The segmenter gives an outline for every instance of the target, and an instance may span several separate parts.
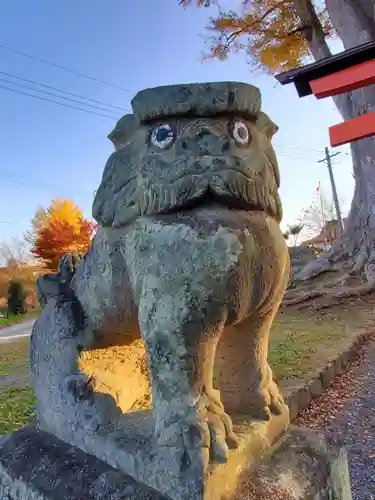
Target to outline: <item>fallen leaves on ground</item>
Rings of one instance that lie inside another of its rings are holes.
[[[365,354],[370,344],[375,343],[375,339],[372,337],[361,346],[356,356],[347,366],[340,375],[334,378],[334,379],[322,395],[312,401],[307,409],[301,411],[294,422],[295,425],[304,427],[325,429],[336,418],[347,401],[356,395],[357,390],[356,377],[356,373],[358,369],[363,363]]]

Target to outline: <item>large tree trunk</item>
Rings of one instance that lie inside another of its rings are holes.
[[[353,170],[355,181],[355,189],[350,212],[344,235],[341,241],[327,253],[317,260],[312,262],[300,272],[297,278],[304,280],[315,276],[329,269],[334,262],[342,258],[353,258],[353,271],[358,272],[363,270],[368,281],[375,282],[375,136],[351,143],[351,150],[353,161]],[[326,5],[333,25],[345,48],[348,49],[375,39],[374,5],[370,0],[326,0]],[[305,31],[312,55],[317,60],[330,55],[329,49],[326,43],[321,25],[316,15],[311,0],[295,0],[296,10],[304,26],[311,26],[310,30]],[[359,90],[335,97],[334,101],[343,119],[347,120],[371,111],[375,111],[375,89],[373,85]]]
[[[350,255],[356,257],[355,270],[360,271],[364,269],[366,277],[369,281],[375,281],[375,143],[375,136],[351,143],[351,150],[353,161],[353,171],[356,184],[346,232],[343,243]],[[349,49],[375,39],[375,31],[374,10],[371,17],[370,7],[374,9],[374,3],[367,0],[326,0],[326,5],[329,11],[332,23],[345,48]],[[338,108],[344,119],[349,119],[375,110],[375,86],[369,86],[348,94],[349,100],[348,105],[343,107],[338,103]]]

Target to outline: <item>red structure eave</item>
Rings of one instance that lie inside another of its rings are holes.
[[[338,95],[375,84],[375,41],[373,41],[324,59],[315,63],[277,75],[276,79],[283,85],[294,83],[300,97],[313,94],[319,99]],[[331,146],[337,146],[375,135],[375,111],[355,118],[329,128],[329,133]]]
[[[330,143],[332,147],[343,145],[360,139],[375,135],[375,112],[371,112],[344,122],[330,127],[329,129]]]
[[[314,95],[319,99],[329,97],[358,89],[375,83],[375,59],[359,64],[341,71],[310,81],[310,86]]]

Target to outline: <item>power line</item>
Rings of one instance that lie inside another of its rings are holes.
[[[308,152],[315,152],[320,154],[324,153],[324,150],[322,149],[309,148],[305,148],[293,145],[288,145],[274,144],[275,147],[288,148],[297,149],[301,151]]]
[[[28,187],[35,187],[40,189],[51,194],[55,195],[55,193],[61,189],[61,186],[55,186],[51,184],[47,184],[45,183],[27,176],[12,173],[8,172],[2,172],[2,182],[5,183],[12,184],[17,186]],[[32,186],[29,186],[31,182]]]
[[[43,59],[9,47],[3,44],[0,44],[0,48],[8,51],[39,62],[52,66],[80,77],[95,81],[104,85],[133,94],[134,92],[126,88],[105,81],[87,74],[71,69],[59,64]]]
[[[298,152],[294,154],[287,151],[279,151],[278,149],[277,154],[277,156],[285,156],[297,159],[301,159],[310,161],[314,161],[315,159],[310,156],[303,154],[299,154]]]
[[[6,173],[2,178],[2,183],[6,183],[29,188],[30,187],[35,187],[49,193],[55,192],[57,188],[52,187],[42,183],[34,179],[20,175],[15,175],[13,179],[8,176],[10,175]],[[32,186],[29,186],[31,182]]]
[[[70,105],[46,98],[1,85],[0,88],[27,96],[46,101],[51,103],[85,112],[91,114],[104,117],[112,120],[117,118],[112,116],[85,109],[81,107]],[[78,94],[70,93],[49,85],[40,83],[5,72],[0,71],[0,74],[6,75],[26,82],[52,89],[65,94],[70,95],[94,102],[117,109],[130,112],[131,111],[121,107],[82,96]],[[9,80],[0,78],[1,81],[15,85],[37,92],[57,98],[67,100],[84,106],[88,106],[107,112],[112,112],[110,110],[97,106],[54,94]],[[294,156],[285,152],[278,152],[278,155],[284,156],[295,159],[307,161],[311,161],[311,159],[301,155],[300,153],[305,154],[304,152],[322,152],[322,150],[315,149],[301,148],[297,146],[289,145],[280,145],[276,144],[275,147],[288,148],[293,148],[297,150],[295,154],[300,156]],[[17,53],[19,52],[0,44],[0,48],[4,48]],[[22,53],[20,54],[28,57],[28,55]],[[34,55],[29,57],[35,59]],[[53,62],[49,64],[55,65]],[[84,75],[78,74],[81,76],[86,76]]]
[[[27,96],[46,101],[51,103],[85,112],[91,114],[101,116],[112,120],[116,120],[116,117],[100,113],[80,107],[63,103],[44,97],[32,94],[8,87],[0,84],[0,88]],[[77,103],[82,105],[87,106],[93,107],[106,112],[110,112],[112,111],[89,104],[84,103],[76,100],[61,96],[37,89],[21,84],[4,79],[0,78],[0,81],[4,81],[7,83],[14,84],[26,88],[26,89],[46,94],[47,95]],[[288,153],[282,152],[278,152],[278,155],[284,156],[295,159],[307,161],[311,161],[311,159],[303,156],[294,156]],[[123,111],[127,111],[125,108]],[[298,155],[298,151],[295,152]]]
[[[0,88],[27,96],[35,98],[66,107],[77,110],[86,112],[90,114],[94,114],[100,116],[111,119],[116,119],[116,117],[106,115],[82,108],[75,106],[73,106],[39,96],[31,94],[15,89],[1,85],[0,84]],[[84,103],[74,100],[36,89],[23,85],[16,83],[15,84],[31,90],[43,93],[59,98],[64,99],[81,104],[94,107],[100,109],[104,111],[110,111],[99,107]],[[288,153],[284,152],[278,152],[278,155],[300,160],[308,161],[312,161],[311,158],[304,156],[294,156]],[[15,83],[8,80],[0,78],[0,81],[4,81],[8,83]],[[126,109],[123,110],[126,111]],[[295,153],[298,154],[298,152]]]
[[[78,71],[67,68],[67,67],[21,51],[12,48],[3,44],[0,44],[0,48],[22,56],[60,69],[84,78],[92,80],[108,86],[134,94],[134,91],[105,81]],[[82,99],[89,100],[92,102],[124,111],[131,112],[130,110],[108,103],[104,103],[100,101],[76,94],[65,91],[49,85],[40,83],[5,72],[0,72],[2,74],[30,83],[61,92],[74,97],[78,97]],[[310,148],[304,148],[292,145],[283,145],[275,144],[276,147],[282,147],[296,149],[302,152],[314,152],[321,153],[325,151],[320,149]],[[41,92],[37,89],[31,89],[34,90]],[[8,83],[14,83],[17,85],[14,81]],[[55,95],[53,97],[61,97]],[[80,103],[85,105],[85,103]]]
[[[27,176],[8,172],[2,172],[2,182],[10,183],[11,184],[23,186],[30,187],[28,183],[32,183],[36,187],[38,187],[45,191],[50,193],[54,193],[60,189],[61,189],[61,186],[54,185],[45,183]]]
[[[0,88],[23,95],[45,101],[62,106],[69,108],[74,109],[85,112],[91,114],[101,116],[112,120],[116,119],[112,116],[107,115],[100,113],[75,106],[62,103],[43,97],[24,92],[22,91],[1,85],[0,84]]]
[[[276,148],[275,150],[277,154],[291,155],[312,160],[316,157],[317,159],[322,154],[324,153],[319,153],[311,151],[312,152],[308,152],[296,150],[289,150],[285,147],[281,148]]]
[[[8,76],[12,78],[18,79],[22,81],[57,91],[71,96],[76,97],[93,102],[99,104],[116,109],[123,111],[129,111],[128,109],[108,103],[103,102],[95,99],[86,97],[75,93],[68,92],[50,85],[45,84],[41,83],[15,75],[6,72],[0,71],[0,74]]]
[[[65,66],[15,49],[5,45],[6,44],[0,44],[0,48],[7,51],[57,68],[84,78],[95,81],[104,85],[134,94],[134,91],[100,79],[96,77],[72,69]],[[131,112],[124,108],[107,103],[106,103],[72,93],[64,91],[55,87],[40,83],[13,75],[5,72],[0,72],[0,73],[37,85],[70,95],[94,102],[117,109]],[[321,153],[325,151],[320,149],[310,148],[304,148],[292,145],[281,145],[275,144],[276,147],[283,147],[296,149],[300,151]],[[31,90],[37,90],[36,88]]]
[[[299,160],[306,161],[310,163],[316,161],[310,158],[299,156],[294,156],[287,153],[278,152],[277,155],[278,156],[284,156],[290,158]]]
[[[56,94],[42,90],[34,88],[24,84],[16,82],[14,82],[8,79],[0,78],[0,81],[3,82],[23,88],[44,94],[50,96],[65,100],[69,102],[77,103],[82,105],[91,107],[98,110],[108,112],[112,112],[112,111],[97,105],[92,104],[83,102],[78,100],[63,96],[60,96]]]

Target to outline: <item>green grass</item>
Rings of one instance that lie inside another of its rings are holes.
[[[36,400],[33,392],[31,388],[28,387],[24,388],[10,388],[0,391],[0,434],[5,434],[21,427],[30,422],[34,413],[34,407]]]
[[[280,312],[272,330],[269,351],[269,362],[273,369],[276,380],[281,382],[282,387],[287,387],[290,380],[303,379],[309,374],[322,368],[333,358],[343,351],[351,344],[361,328],[367,328],[373,326],[372,310],[373,306],[369,307],[348,309],[338,308],[329,310],[323,314],[312,316],[311,312],[301,311]]]
[[[35,399],[33,391],[29,386],[24,387],[7,387],[0,390],[0,435],[13,431],[26,424],[30,421],[34,412]],[[4,377],[11,377],[16,381],[18,377],[21,381],[28,379],[28,353],[29,339],[23,339],[15,342],[0,344],[0,384]]]
[[[0,344],[0,377],[15,375],[27,375],[28,371],[28,353],[29,339],[27,338],[18,341]]]
[[[336,356],[351,343],[358,332],[360,328],[373,327],[373,312],[374,304],[370,302],[352,305],[346,308],[342,306],[330,309],[325,312],[315,313],[303,311],[288,310],[279,313],[271,334],[269,361],[274,371],[275,377],[283,389],[293,385],[306,377],[309,373],[325,366],[329,360]],[[34,410],[35,400],[31,387],[11,388],[7,387],[0,390],[0,434],[12,431],[26,424],[32,417]],[[3,376],[18,377],[22,380],[27,380],[28,368],[28,338],[12,343],[0,344],[0,384]]]
[[[15,315],[11,315],[7,318],[0,317],[0,329],[31,320],[35,318],[40,315],[40,311],[41,310],[37,309],[35,310],[31,310],[26,313],[26,314],[14,316]]]

